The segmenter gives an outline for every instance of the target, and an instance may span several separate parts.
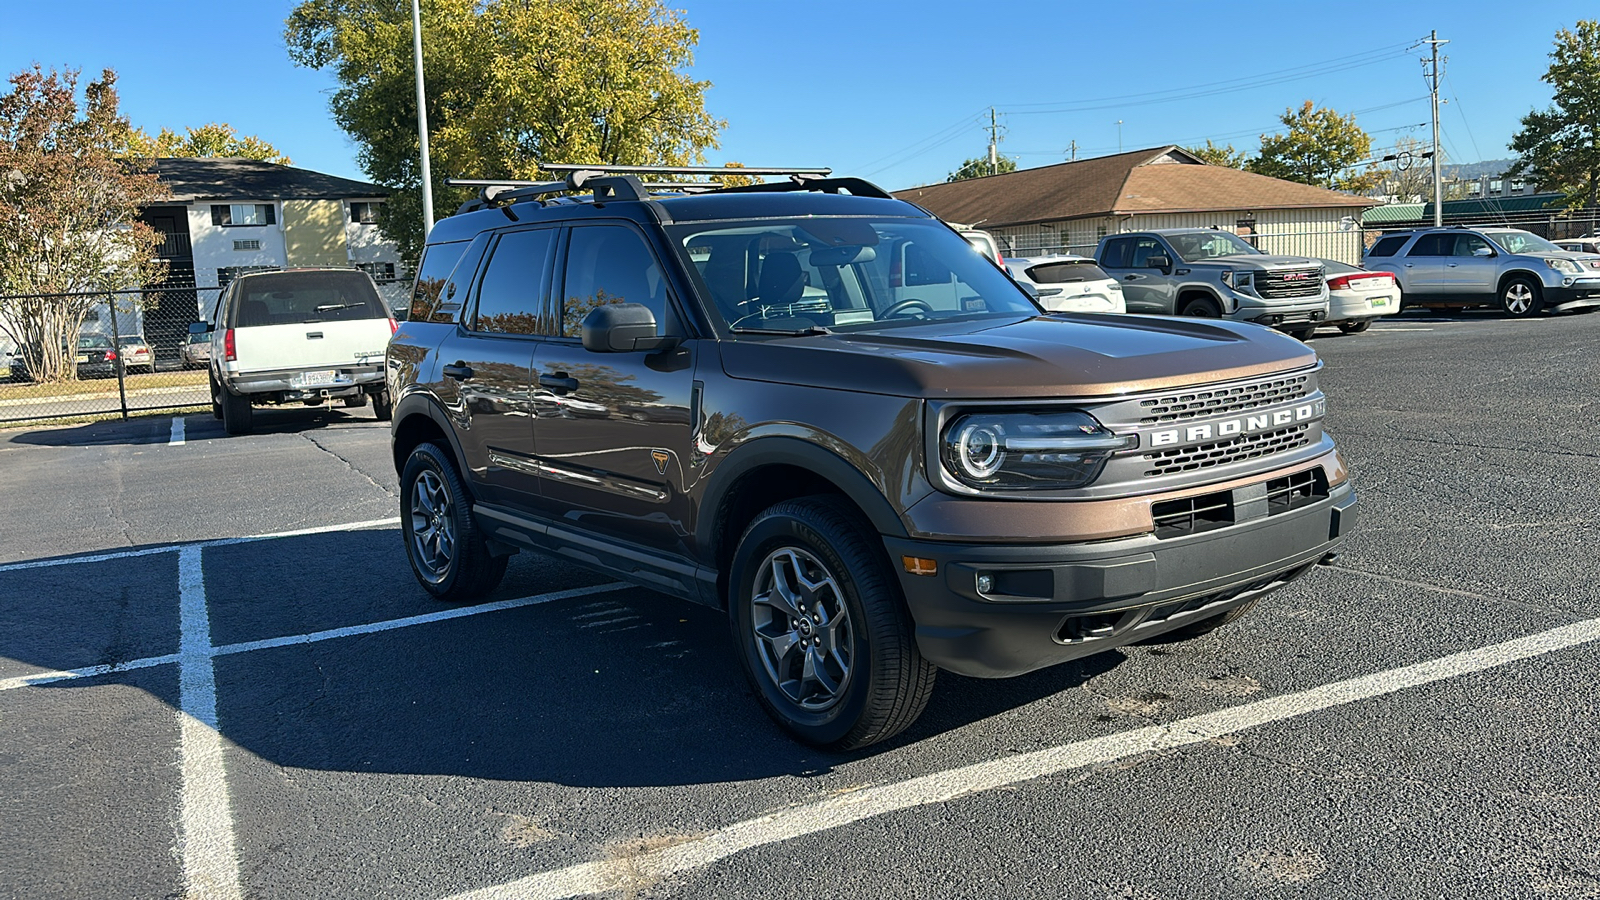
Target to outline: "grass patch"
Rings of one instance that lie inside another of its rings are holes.
[[[105,378],[83,379],[68,382],[25,384],[0,383],[0,400],[29,399],[85,395],[103,395],[116,396],[118,388],[115,377]],[[199,386],[208,384],[207,370],[191,371],[169,371],[125,376],[125,387],[129,393],[143,389]]]

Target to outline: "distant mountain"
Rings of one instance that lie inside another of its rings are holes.
[[[1515,162],[1514,157],[1505,159],[1487,160],[1473,163],[1447,164],[1441,166],[1441,176],[1446,179],[1473,179],[1505,173]]]

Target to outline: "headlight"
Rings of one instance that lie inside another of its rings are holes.
[[[1583,274],[1583,267],[1575,261],[1568,259],[1563,259],[1551,258],[1542,260],[1546,265],[1555,270],[1564,274]]]
[[[1098,477],[1107,459],[1115,452],[1135,446],[1136,437],[1113,434],[1086,413],[1073,411],[1052,413],[978,413],[958,417],[946,427],[941,441],[944,468],[959,482],[973,488],[1004,489],[1069,489],[1088,485]]]

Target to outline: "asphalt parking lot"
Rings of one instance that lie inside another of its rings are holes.
[[[1330,424],[1357,478],[1362,519],[1339,561],[1272,595],[1240,623],[1189,643],[1133,647],[1004,682],[942,675],[926,715],[902,737],[857,754],[827,755],[791,743],[763,715],[741,680],[722,616],[529,553],[516,557],[497,595],[476,607],[440,606],[414,585],[399,541],[387,429],[364,410],[259,412],[260,434],[230,440],[207,414],[0,434],[0,897],[752,897],[775,898],[1600,897],[1600,720],[1594,676],[1600,655],[1599,314],[1521,321],[1408,314],[1359,336],[1319,335]]]

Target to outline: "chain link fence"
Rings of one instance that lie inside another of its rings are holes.
[[[189,336],[189,324],[208,319],[223,286],[168,284],[152,288],[104,292],[0,296],[0,424],[119,414],[123,417],[153,410],[209,407],[208,341]]]

